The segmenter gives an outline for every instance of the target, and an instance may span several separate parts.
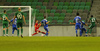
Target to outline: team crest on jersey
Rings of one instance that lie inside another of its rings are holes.
[[[20,13],[17,14],[18,19],[22,19],[22,14]]]

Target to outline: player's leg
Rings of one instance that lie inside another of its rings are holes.
[[[39,30],[38,32],[43,34],[47,34],[46,33]]]
[[[80,29],[80,38],[82,36],[83,30],[84,29]]]
[[[14,26],[12,29],[12,33],[13,35],[16,28]]]
[[[17,36],[19,36],[19,26],[20,26],[18,22],[17,24]]]
[[[21,27],[21,35],[23,35],[23,27]]]
[[[92,29],[96,26],[94,25],[93,25],[90,30],[90,36],[92,33]],[[94,34],[94,36],[95,36],[95,35]]]
[[[87,35],[90,31],[90,28],[92,28],[92,24],[91,24],[88,29],[87,31]]]
[[[17,27],[14,28],[17,30]]]
[[[77,30],[78,30],[78,26],[76,25],[75,24],[76,36],[77,37],[78,37]]]
[[[94,26],[95,28],[95,25],[91,24],[90,31],[90,32],[89,36],[91,36],[92,30]]]
[[[47,34],[45,32],[41,32],[43,34]]]
[[[3,24],[3,36],[5,36],[5,24]]]
[[[37,32],[39,31],[35,31],[35,33],[31,35],[33,36],[39,33]]]
[[[85,28],[83,28],[83,31],[85,31],[85,35],[87,36],[87,32]]]
[[[6,24],[7,29],[6,30],[6,36],[8,36],[8,24]]]
[[[14,32],[16,28],[14,26],[12,29],[12,36],[14,36]]]
[[[81,25],[82,24],[78,25],[78,27],[80,31],[80,38],[82,35],[82,30],[83,32]]]
[[[21,28],[21,37],[23,38],[22,34],[23,36],[23,23],[20,24]]]
[[[46,32],[46,34],[44,35],[48,36],[49,32],[49,30],[47,26],[46,28],[44,28]]]

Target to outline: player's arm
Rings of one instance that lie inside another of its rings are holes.
[[[7,21],[10,22],[8,18],[6,16]]]
[[[86,23],[84,24],[87,26],[88,26]]]
[[[90,20],[87,22],[90,23]]]
[[[96,21],[98,24],[97,18]]]
[[[49,22],[46,22],[47,25],[50,21],[47,21]]]
[[[37,25],[33,26],[36,27],[36,26]]]
[[[14,16],[13,23],[14,23],[16,16]]]
[[[90,18],[88,22],[89,24],[90,22]]]
[[[14,21],[12,20],[14,19],[10,20],[9,24]]]
[[[26,23],[24,15],[23,14],[23,19],[26,26]]]
[[[81,23],[82,23],[81,17],[79,18]]]
[[[1,18],[0,18],[1,21],[3,19]]]
[[[74,24],[75,25],[77,23],[71,23],[70,21],[70,24]]]
[[[41,21],[38,26],[40,27],[41,25]]]

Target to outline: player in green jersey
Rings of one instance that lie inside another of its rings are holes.
[[[94,28],[96,24],[95,25],[96,21],[98,23],[97,19],[93,17],[93,16],[92,14],[90,19],[89,20],[89,24],[91,21],[91,23],[87,31],[87,35],[89,32],[90,31],[89,37],[90,35],[91,37],[92,28]]]
[[[8,18],[8,14],[7,16],[6,11],[5,9],[3,14],[2,14],[0,19],[3,20],[3,36],[6,36],[4,35],[8,36],[8,23],[10,22]],[[5,32],[5,27],[6,29],[6,35]]]
[[[23,14],[23,12],[21,12],[21,8],[18,8],[18,12],[16,12],[14,17],[13,24],[16,17],[17,19],[17,34],[19,37],[19,29],[21,26],[21,36],[23,39],[22,33],[23,35],[23,19],[25,24],[26,24],[25,18]]]

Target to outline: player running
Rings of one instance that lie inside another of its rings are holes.
[[[18,12],[16,12],[14,17],[13,24],[15,20],[16,17],[17,19],[17,34],[19,37],[19,29],[21,26],[21,36],[23,39],[22,33],[23,35],[23,19],[25,24],[26,24],[25,18],[23,14],[23,12],[21,12],[21,8],[18,8]]]
[[[48,25],[49,22],[51,22],[46,20],[46,16],[44,16],[44,20],[41,21],[42,24],[43,22],[44,28],[46,32],[45,36],[48,36],[49,32]]]
[[[17,30],[17,18],[15,18],[15,20],[13,24],[12,25],[12,37],[14,35],[14,31]],[[13,19],[9,22],[13,22],[14,19]]]
[[[84,30],[85,32],[86,37],[87,36],[87,32],[85,27],[84,26],[84,25],[89,26],[84,22],[82,20],[81,27],[81,31],[80,35],[81,37]],[[70,21],[70,24],[74,24],[76,23],[71,23]]]
[[[5,9],[4,12],[1,16],[1,20],[3,20],[3,36],[6,36],[4,35],[8,36],[8,22],[10,22],[8,18],[8,14],[7,16],[6,11]],[[6,30],[6,35],[5,32],[5,28]]]
[[[88,34],[89,32],[90,31],[89,37],[90,36],[91,36],[92,29],[94,28],[96,24],[94,23],[97,22],[98,23],[97,19],[95,17],[94,18],[92,14],[90,19],[89,20],[89,24],[91,21],[91,23],[87,31]]]
[[[78,37],[77,30],[80,29],[80,35],[81,33],[81,16],[80,18],[79,13],[77,13],[77,15],[74,19],[75,27],[76,33],[76,37]]]
[[[35,32],[36,33],[32,34],[32,36],[37,34],[40,33],[47,34],[45,32],[41,32],[39,29],[41,25],[41,23],[38,24],[38,20],[36,20],[35,27]]]

